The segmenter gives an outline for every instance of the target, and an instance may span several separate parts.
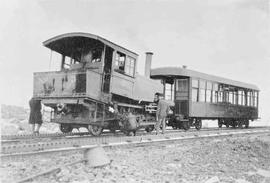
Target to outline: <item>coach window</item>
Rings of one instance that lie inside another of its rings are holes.
[[[229,93],[229,101],[228,102],[232,104],[233,104],[233,92],[231,91],[227,92]]]
[[[134,76],[135,68],[135,59],[131,57],[127,57],[125,64],[125,74],[126,74],[133,77]]]
[[[165,86],[165,100],[172,100],[173,102],[174,98],[174,84],[166,83]]]
[[[254,98],[255,91],[252,91],[251,94],[251,105],[252,107],[255,106],[255,99],[254,101],[255,97]]]
[[[214,83],[213,85],[212,96],[212,101],[213,103],[217,103],[218,99],[218,84]]]
[[[197,79],[192,79],[192,101],[197,102],[198,102],[198,97],[199,87],[199,83]]]
[[[229,103],[229,87],[228,86],[224,86],[223,89],[223,102]]]
[[[92,63],[101,62],[102,53],[102,49],[93,49],[92,52],[92,60],[91,61]]]
[[[238,92],[238,105],[243,105],[243,92],[244,91],[240,90]]]
[[[223,102],[223,87],[220,83],[218,91],[218,102]]]
[[[243,91],[243,104],[241,105],[245,106],[246,104],[246,91]]]
[[[124,67],[125,69],[125,65],[126,55],[122,53],[118,52],[116,54],[115,64],[116,66],[115,71],[122,73],[123,73],[125,72]]]
[[[233,104],[236,105],[237,105],[237,92],[235,91],[233,91]]]
[[[247,102],[248,106],[252,106],[252,91],[249,91],[247,94]]]
[[[199,85],[200,83],[200,88],[199,93],[200,91],[199,100],[201,102],[205,102],[206,98],[206,82],[202,80],[201,79]]]
[[[250,106],[254,106],[254,91],[251,91],[250,94]]]
[[[212,88],[212,83],[210,82],[205,83],[207,84],[206,87],[206,102],[211,102],[211,98]]]
[[[257,107],[258,105],[258,92],[256,91],[254,91],[254,107]]]
[[[177,91],[184,92],[188,92],[188,83],[187,81],[186,83],[187,79],[178,79],[176,90]]]

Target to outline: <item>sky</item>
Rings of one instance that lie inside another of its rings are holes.
[[[256,84],[260,89],[259,113],[263,120],[270,121],[269,105],[270,97],[270,0],[167,0],[142,0],[138,1],[132,0],[59,0],[0,0],[0,82],[1,86],[0,95],[0,103],[27,107],[32,94],[33,86],[33,72],[50,71],[50,51],[42,45],[43,41],[60,34],[71,32],[86,32],[98,35],[129,49],[139,54],[138,73],[144,74],[145,52],[150,51],[154,53],[153,57],[152,68],[167,66],[179,66],[186,65],[190,69],[235,80]]]

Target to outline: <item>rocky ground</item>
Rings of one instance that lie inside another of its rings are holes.
[[[1,135],[7,135],[24,134],[28,134],[32,133],[31,128],[28,122],[30,110],[22,107],[6,105],[1,105],[1,116],[0,120],[1,128]],[[54,123],[49,123],[50,119],[50,111],[45,109],[42,110],[43,122],[44,122],[41,128],[40,129],[40,133],[51,133],[60,132],[59,127],[59,125]]]
[[[105,149],[108,156],[112,161],[111,164],[100,168],[92,168],[82,163],[79,163],[71,166],[63,167],[60,172],[37,178],[32,182],[85,182],[180,182],[204,182],[208,183],[219,182],[230,182],[246,183],[250,182],[259,183],[266,183],[270,182],[270,134],[259,134],[261,135],[237,136],[202,139],[197,139],[166,143],[153,144],[147,146],[127,147],[117,147]],[[1,166],[2,182],[13,182],[51,168],[82,159],[82,152],[70,152],[56,155],[49,154],[23,159],[11,160],[3,160]]]

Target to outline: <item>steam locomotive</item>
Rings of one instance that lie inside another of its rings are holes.
[[[173,111],[169,116],[168,125],[174,128],[183,128],[187,130],[193,125],[199,130],[204,119],[217,120],[220,128],[223,125],[236,127],[249,126],[249,122],[258,118],[258,106],[259,90],[257,86],[189,70],[185,67],[167,67],[151,69],[152,55],[151,51],[146,53],[145,70],[144,76],[138,74],[136,68],[138,61],[138,54],[96,35],[78,32],[59,35],[43,42],[44,46],[57,53],[61,56],[61,66],[59,71],[34,73],[34,88],[33,97],[42,101],[44,105],[52,108],[51,122],[60,123],[60,130],[65,133],[71,132],[73,128],[86,127],[92,135],[100,135],[104,129],[108,129],[113,132],[117,130],[122,130],[125,134],[135,133],[138,128],[145,128],[147,132],[153,130],[155,122],[155,116],[156,106],[153,102],[156,93],[163,93],[166,99],[172,107]]]
[[[139,75],[136,70],[138,54],[109,41],[101,37],[87,33],[68,33],[51,38],[44,42],[44,46],[61,55],[61,66],[60,71],[34,73],[34,88],[33,97],[41,100],[44,105],[53,108],[53,113],[51,116],[51,121],[60,124],[60,130],[65,133],[71,132],[73,128],[86,127],[92,135],[100,135],[103,129],[108,129],[114,132],[119,129],[127,133],[135,132],[136,129],[142,127],[149,131],[153,129],[154,121],[154,112],[157,107],[153,103],[155,93],[163,93],[163,87],[160,81],[150,79],[150,70],[152,53],[146,53],[146,65],[145,76]]]

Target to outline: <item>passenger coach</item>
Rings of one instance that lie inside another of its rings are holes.
[[[221,129],[222,125],[242,128],[244,125],[247,129],[249,126],[249,121],[252,121],[258,118],[258,106],[259,90],[257,86],[224,78],[206,74],[180,67],[164,67],[164,68],[151,69],[151,79],[161,79],[164,87],[165,99],[174,101],[175,104],[174,109],[174,114],[170,117],[168,125],[172,126],[174,128],[183,128],[186,130],[190,128],[190,126],[194,126],[199,130],[202,125],[202,120],[218,120],[218,125]]]

